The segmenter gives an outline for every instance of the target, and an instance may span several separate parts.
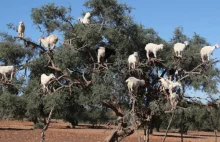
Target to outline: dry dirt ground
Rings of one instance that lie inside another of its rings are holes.
[[[80,125],[73,129],[67,127],[71,125],[69,123],[65,123],[61,121],[56,121],[58,122],[53,121],[50,126],[46,133],[46,142],[103,142],[106,137],[107,136],[114,130],[112,129],[94,129],[88,128],[88,125]],[[10,121],[0,121],[0,142],[40,142],[40,137],[41,131],[42,130],[38,129],[33,130],[33,124],[32,122]],[[204,132],[190,131],[189,130],[188,135],[184,135],[184,142],[214,142],[215,138],[214,137],[214,133],[212,132]],[[180,134],[173,131],[169,132],[167,137],[166,142],[179,142],[181,141],[180,136]],[[153,142],[162,142],[163,137],[164,135],[164,131],[160,132],[154,132],[154,134],[150,136],[150,141]],[[136,142],[138,141],[137,136],[139,134],[143,137],[143,131],[138,131],[138,133],[130,136],[123,140],[123,142]],[[220,142],[220,133],[218,133],[218,140],[216,141]]]

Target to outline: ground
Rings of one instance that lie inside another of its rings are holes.
[[[46,132],[46,142],[103,142],[104,140],[114,129],[93,129],[87,127],[90,125],[80,125],[73,129],[69,128],[70,124],[69,123],[65,123],[61,121],[53,121],[50,126],[48,130]],[[22,121],[0,121],[0,142],[40,142],[41,129],[33,129],[33,124],[32,122]],[[215,138],[214,136],[214,132],[206,132],[190,131],[189,130],[188,135],[184,135],[184,142],[214,142]],[[167,137],[166,142],[179,142],[181,141],[180,136],[180,134],[175,132],[176,131],[170,131]],[[150,136],[150,140],[154,142],[161,142],[164,136],[164,131],[160,132],[154,132],[154,134]],[[143,131],[139,130],[138,133],[132,135],[123,140],[123,142],[138,142],[137,135],[141,135],[143,139]],[[220,142],[220,133],[218,133],[218,140],[216,141]]]

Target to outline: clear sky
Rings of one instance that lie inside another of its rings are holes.
[[[134,8],[131,14],[135,21],[142,24],[147,28],[154,28],[159,34],[165,40],[169,41],[173,34],[173,29],[181,25],[184,29],[184,33],[191,38],[194,32],[206,38],[211,45],[216,43],[220,44],[219,32],[220,30],[220,0],[186,0],[182,1],[178,0],[117,0],[121,3],[126,3]],[[69,3],[72,7],[72,14],[76,19],[80,16],[83,11],[87,10],[82,6],[85,0],[40,0],[36,1],[26,0],[1,0],[0,10],[1,14],[0,31],[7,31],[6,24],[11,23],[17,24],[21,21],[24,21],[26,28],[25,34],[37,41],[37,39],[42,35],[36,29],[36,27],[34,26],[30,17],[31,9],[39,7],[45,4],[53,2],[57,5],[69,6]],[[212,57],[219,58],[220,52],[220,48],[213,53]],[[11,34],[16,35],[18,34],[13,31],[10,31]]]
[[[174,28],[181,26],[184,28],[184,33],[191,37],[193,34],[195,32],[203,36],[212,44],[219,43],[218,32],[220,29],[220,15],[220,9],[219,7],[220,1],[216,0],[203,1],[199,0],[183,0],[185,1],[172,0],[117,0],[122,3],[124,2],[133,7],[134,9],[131,14],[137,22],[143,24],[146,28],[151,27],[155,29],[163,39],[169,40],[173,33]],[[0,9],[1,15],[0,30],[6,30],[6,24],[10,22],[16,24],[21,20],[25,22],[26,28],[26,33],[30,35],[35,33],[35,28],[32,23],[30,16],[31,8],[35,8],[43,5],[49,3],[53,2],[57,5],[61,5],[68,6],[70,3],[73,11],[72,14],[76,19],[80,16],[82,11],[86,11],[82,5],[86,0],[41,0],[37,1],[23,0],[19,1],[11,0],[5,0],[1,2]]]

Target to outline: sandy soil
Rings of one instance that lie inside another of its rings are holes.
[[[68,124],[70,123],[66,123],[59,121],[52,123],[46,133],[46,142],[103,142],[106,137],[114,130],[112,129],[94,129],[88,128],[88,125],[80,125],[73,129],[67,127],[72,125]],[[31,122],[13,121],[0,121],[0,142],[40,142],[41,129],[33,129],[33,123]],[[206,132],[190,131],[189,130],[188,135],[184,135],[184,142],[214,142],[215,138],[213,132]],[[179,142],[181,141],[180,136],[180,134],[175,132],[176,131],[170,131],[167,137],[166,142]],[[150,136],[150,141],[153,142],[161,142],[163,138],[164,134],[164,131],[160,132],[154,132],[154,134]],[[137,135],[141,135],[143,139],[143,131],[138,131],[138,133],[130,136],[123,140],[123,142],[137,142]],[[216,141],[220,142],[220,133],[218,133],[218,140]]]

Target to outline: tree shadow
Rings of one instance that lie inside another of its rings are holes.
[[[35,130],[32,128],[0,128],[0,130],[13,130],[17,131],[22,130]]]
[[[183,138],[187,138],[198,139],[204,139],[204,137],[199,136],[185,135],[184,134]],[[178,136],[179,135],[167,134],[167,137],[182,138],[181,137],[180,135]],[[159,136],[163,137],[166,135],[164,134],[153,134],[153,136]]]

